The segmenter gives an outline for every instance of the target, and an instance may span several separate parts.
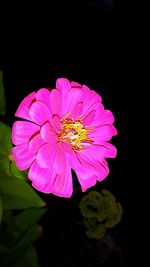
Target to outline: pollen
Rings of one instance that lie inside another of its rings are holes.
[[[89,127],[87,126],[83,126],[83,124],[81,118],[80,118],[77,120],[67,118],[68,116],[68,114],[66,114],[61,120],[62,130],[58,133],[58,137],[57,141],[60,142],[58,141],[68,142],[71,146],[74,151],[79,152],[84,151],[83,145],[84,146],[88,146],[93,142],[92,138],[90,138],[88,137],[88,133],[91,131]]]

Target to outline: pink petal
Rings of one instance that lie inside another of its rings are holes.
[[[42,192],[47,193],[53,193],[53,186],[55,182],[57,174],[53,168],[53,161],[51,161],[51,166],[50,164],[49,168],[41,168],[41,166],[36,162],[38,161],[34,161],[34,163],[32,164],[28,175],[29,179],[33,182],[32,185],[33,187]]]
[[[74,120],[76,120],[81,116],[83,109],[83,102],[79,102],[75,107],[72,113],[74,118]]]
[[[90,125],[98,127],[99,126],[106,124],[106,125],[108,124],[112,125],[114,121],[114,117],[111,111],[107,110],[99,111],[99,109],[95,109],[97,110],[96,115],[92,124]]]
[[[75,109],[76,105],[80,102],[82,101],[80,101],[82,97],[82,95],[83,93],[81,89],[76,88],[72,88],[68,93],[67,97],[65,101],[65,106],[63,110],[63,115],[64,115],[69,112],[69,117],[72,118],[74,109]]]
[[[104,110],[104,112],[100,118],[99,119],[99,124],[113,124],[114,122],[114,117],[111,111],[109,110]]]
[[[112,136],[116,136],[117,134],[117,130],[113,124],[112,126]]]
[[[105,124],[107,125],[102,125],[96,128],[92,131],[89,134],[89,135],[93,140],[94,144],[100,144],[104,141],[109,141],[111,139],[115,132],[114,131],[114,127],[111,125],[109,125]]]
[[[104,179],[105,179],[109,172],[108,165],[107,165],[105,160],[104,160],[101,162],[98,161],[92,158],[91,159],[91,154],[84,155],[81,153],[72,153],[71,161],[70,162],[71,166],[75,171],[77,175],[79,181],[81,185],[82,191],[84,191],[96,184],[96,180],[101,181]]]
[[[101,162],[101,160],[102,162],[104,158],[106,153],[106,147],[102,145],[99,145],[91,144],[86,150],[82,152],[78,152],[78,154],[82,157],[84,156],[92,158]]]
[[[82,87],[79,83],[71,81],[73,82],[70,83],[72,89],[73,88],[82,88]]]
[[[51,121],[51,116],[49,108],[42,102],[35,102],[35,104],[34,102],[30,108],[29,113],[29,114],[31,118],[36,124],[41,125],[48,121]]]
[[[58,89],[62,92],[65,91],[65,92],[70,90],[71,88],[71,86],[69,80],[65,78],[59,78],[58,80],[57,78],[56,85],[56,89]]]
[[[85,100],[88,96],[89,95],[91,90],[90,89],[90,88],[85,85],[82,86],[83,95],[82,100],[84,100],[85,102]]]
[[[101,182],[102,181],[107,177],[109,173],[109,169],[106,161],[104,159],[104,161],[100,163],[99,168],[99,175],[97,176],[97,180]]]
[[[89,112],[93,110],[94,108],[92,106],[96,103],[100,103],[98,104],[100,105],[102,99],[101,99],[100,95],[99,95],[94,91],[88,90],[88,88],[84,86],[83,88],[82,86],[82,91],[84,91],[84,96],[82,98],[83,103],[84,107],[84,108],[83,112],[87,112],[87,111]],[[86,90],[86,94],[85,92]],[[90,108],[91,106],[92,108]]]
[[[107,149],[106,152],[105,157],[108,158],[115,158],[117,155],[117,151],[116,147],[111,144],[107,142],[106,141],[105,145]]]
[[[13,124],[12,131],[12,140],[13,144],[18,145],[23,143],[27,143],[32,136],[40,130],[40,128],[39,126],[34,124],[30,122],[22,121],[17,121]]]
[[[52,168],[41,168],[37,162],[36,159],[32,164],[29,171],[28,176],[28,177],[31,181],[40,185],[46,186],[48,183],[51,177],[52,170],[50,169]],[[51,191],[52,190],[48,191],[51,192]]]
[[[29,150],[35,153],[36,153],[41,146],[45,144],[45,141],[41,138],[40,134],[35,135],[33,138],[32,137],[29,143]]]
[[[61,145],[61,147],[65,154],[67,158],[70,158],[72,152],[72,148],[71,148],[70,144],[62,142]]]
[[[92,124],[90,123],[93,122],[93,119],[94,121],[96,111],[94,110],[92,111],[85,117],[84,116],[83,122],[85,126],[88,125]]]
[[[24,99],[19,106],[15,114],[15,116],[19,117],[24,119],[31,120],[31,119],[29,115],[29,109],[32,103],[35,101],[36,97],[36,93],[34,92],[33,92],[26,97]]]
[[[42,88],[38,90],[36,94],[36,100],[42,102],[46,105],[47,105],[48,108],[50,108],[50,91],[48,89]]]
[[[61,154],[61,150],[59,147],[58,152],[60,152],[55,155],[55,159],[54,166],[52,162],[51,161],[52,165],[48,167],[50,168],[41,168],[37,162],[35,160],[34,162],[30,168],[29,175],[28,173],[29,179],[33,181],[33,186],[40,191],[44,192],[45,193],[52,193],[58,196],[63,197],[71,197],[73,188],[72,183],[72,179],[71,170],[63,153],[63,150]]]
[[[58,130],[57,131],[61,129],[60,118],[58,115],[53,115],[52,119],[54,127],[56,127],[54,128]]]
[[[54,162],[53,167],[57,173],[58,174],[60,174],[64,172],[65,170],[64,171],[64,167],[66,164],[66,159],[65,154],[61,147],[58,145],[56,151],[55,159]]]
[[[79,158],[77,154],[73,152],[72,155],[71,160],[71,164],[72,170],[73,168],[77,175],[77,177],[81,185],[82,190],[84,191],[92,186],[96,184],[96,176],[94,172],[94,168],[87,162]]]
[[[50,94],[50,101],[51,113],[54,114],[59,114],[57,115],[61,116],[61,94],[59,90],[55,89],[53,89]]]
[[[61,174],[57,175],[56,179],[53,186],[53,194],[57,195],[57,196],[69,198],[72,196],[73,188],[72,181],[72,177],[71,170],[68,166],[67,164],[65,167],[65,168],[64,172]]]
[[[34,161],[35,157],[35,156],[34,152],[30,151],[28,148],[28,144],[23,144],[16,146],[12,149],[12,153],[14,157],[16,164],[19,169],[23,171],[24,170],[28,169],[33,161]]]
[[[41,133],[41,138],[45,141],[51,142],[55,142],[56,140],[56,136],[55,131],[54,133],[52,126],[48,123],[50,122],[46,122],[41,128],[40,135]]]
[[[67,96],[71,88],[71,86],[69,80],[68,80],[64,78],[59,78],[61,79],[57,79],[56,84],[56,89],[60,89],[59,90],[61,94],[61,104],[62,112],[62,116],[64,116],[67,112],[65,113],[66,108],[65,110],[66,103],[67,97]]]
[[[49,168],[49,167],[54,160],[55,155],[56,151],[56,144],[54,143],[47,143],[49,144],[45,144],[41,147],[40,148],[37,154],[36,158],[37,162],[40,166],[42,168]]]

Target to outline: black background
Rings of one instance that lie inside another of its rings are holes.
[[[143,261],[136,251],[136,241],[133,237],[131,241],[129,232],[130,226],[130,202],[129,195],[132,176],[129,170],[129,102],[131,90],[129,78],[130,74],[129,45],[129,38],[128,34],[129,26],[127,9],[122,1],[112,1],[94,1],[73,2],[72,4],[64,2],[60,5],[57,1],[54,5],[46,6],[37,4],[33,7],[22,6],[16,17],[6,26],[5,35],[6,47],[2,51],[1,55],[2,61],[1,66],[4,71],[4,83],[6,91],[7,110],[5,120],[5,122],[11,126],[15,119],[14,114],[21,100],[30,92],[37,90],[41,87],[55,87],[55,82],[58,77],[65,77],[71,80],[86,84],[102,96],[105,108],[112,110],[116,119],[115,124],[118,131],[118,136],[114,138],[112,142],[118,147],[118,155],[116,159],[109,161],[111,171],[109,176],[103,183],[103,187],[110,189],[121,203],[123,207],[123,216],[122,221],[118,227],[118,232],[117,241],[121,250],[121,260],[110,258],[106,266],[130,266],[132,261],[137,266],[143,266]],[[77,214],[73,209],[82,195],[83,194],[79,194],[79,198],[74,195],[72,200],[66,200],[41,194],[47,203],[49,210],[48,214],[44,217],[42,223],[44,231],[43,236],[36,245],[39,253],[40,262],[42,267],[53,266],[98,266],[94,260],[88,258],[87,255],[81,255],[77,252],[79,247],[78,238],[70,228]],[[60,237],[63,231],[64,236]],[[102,187],[98,185],[99,190]]]

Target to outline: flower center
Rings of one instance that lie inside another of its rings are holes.
[[[58,134],[58,141],[62,141],[67,142],[71,145],[72,149],[76,151],[76,152],[83,151],[83,146],[87,146],[91,144],[93,142],[92,138],[90,138],[89,139],[88,134],[90,131],[89,127],[87,126],[84,127],[82,122],[81,119],[76,120],[76,121],[73,119],[69,119],[67,118],[68,114],[67,114],[61,119],[62,129]]]

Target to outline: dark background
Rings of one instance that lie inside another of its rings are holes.
[[[61,5],[58,3],[49,7],[37,5],[28,9],[27,6],[23,6],[21,11],[17,13],[17,19],[15,19],[8,25],[9,33],[6,34],[9,44],[2,54],[2,60],[1,67],[4,71],[4,83],[6,91],[7,110],[5,120],[5,122],[11,126],[15,119],[14,114],[21,100],[31,91],[37,90],[41,87],[55,87],[55,82],[58,77],[65,77],[71,80],[86,84],[102,96],[105,108],[112,110],[116,119],[115,124],[118,131],[118,136],[114,138],[112,142],[118,147],[118,155],[116,159],[109,161],[110,169],[110,175],[102,184],[96,185],[95,189],[107,188],[114,194],[116,198],[123,206],[123,216],[122,221],[114,232],[114,234],[119,252],[110,255],[107,262],[103,265],[98,263],[97,258],[98,251],[93,242],[89,251],[83,248],[85,244],[77,227],[74,223],[79,215],[77,209],[77,205],[82,195],[80,191],[76,196],[76,191],[71,200],[60,199],[53,196],[41,195],[47,203],[49,210],[43,219],[41,223],[43,227],[43,236],[36,244],[39,255],[40,264],[44,267],[54,266],[129,266],[133,262],[137,266],[142,266],[143,259],[132,248],[137,245],[135,240],[130,240],[130,216],[129,211],[130,201],[129,196],[131,175],[129,169],[129,101],[130,95],[129,72],[128,41],[129,43],[128,30],[128,16],[126,11],[126,7],[122,1],[108,1],[102,0],[92,1],[88,1],[68,3],[64,1]]]

